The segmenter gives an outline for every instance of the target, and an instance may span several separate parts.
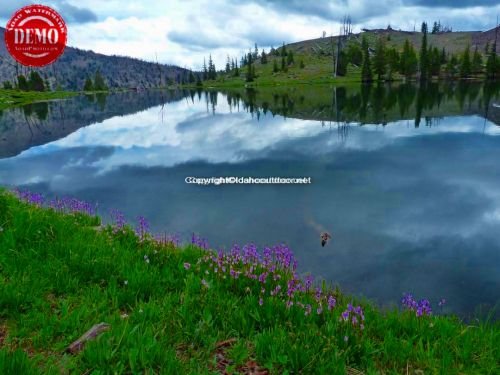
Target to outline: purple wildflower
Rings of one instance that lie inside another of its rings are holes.
[[[141,241],[142,241],[146,238],[149,233],[149,223],[146,218],[145,219],[142,215],[137,217],[138,223],[136,227],[136,233],[140,240]]]
[[[185,264],[184,262],[184,268],[185,270],[189,270],[191,266],[191,264],[186,262]]]
[[[332,296],[330,295],[328,298],[328,310],[332,310],[336,305],[336,299]]]

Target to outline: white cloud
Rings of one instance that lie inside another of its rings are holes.
[[[225,66],[227,54],[233,57],[240,56],[257,42],[260,48],[291,42],[320,37],[323,31],[336,34],[342,17],[347,14],[351,15],[355,32],[364,27],[385,27],[389,24],[396,28],[413,29],[414,25],[418,28],[423,19],[431,23],[437,19],[457,30],[488,29],[496,24],[496,16],[500,11],[500,4],[486,1],[479,6],[463,1],[454,9],[450,1],[448,7],[438,6],[425,1],[379,0],[375,7],[371,0],[344,0],[308,2],[300,0],[278,1],[255,0],[251,1],[229,0],[156,0],[145,2],[137,0],[88,0],[84,2],[75,0],[46,0],[45,4],[61,9],[75,9],[87,16],[89,11],[97,16],[97,21],[86,17],[90,21],[83,24],[69,21],[69,45],[106,54],[126,55],[151,61],[155,60],[155,55],[162,62],[200,69],[204,58],[211,54],[218,68]],[[0,20],[5,21],[9,12],[0,12]],[[71,21],[69,13],[67,19]]]

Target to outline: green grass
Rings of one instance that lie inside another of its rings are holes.
[[[41,92],[0,89],[0,110],[13,107],[20,106],[40,101],[45,101],[57,99],[62,99],[78,95],[78,92],[59,91]]]
[[[99,228],[99,218],[71,214],[65,215],[21,202],[10,193],[0,191],[0,374],[74,373],[99,374],[129,373],[202,374],[218,373],[216,354],[232,361],[227,372],[235,373],[251,360],[277,374],[295,373],[343,374],[354,369],[370,374],[428,374],[499,374],[499,323],[483,321],[465,324],[453,316],[425,316],[418,319],[414,313],[379,309],[368,301],[353,301],[362,305],[366,316],[364,332],[338,321],[340,314],[353,299],[337,290],[330,291],[337,297],[337,308],[319,315],[314,312],[308,316],[297,306],[287,309],[278,297],[266,297],[263,305],[259,306],[260,282],[243,277],[236,279],[215,274],[205,258],[211,253],[190,245],[179,248],[158,245],[152,241],[140,242],[130,229],[115,234],[112,227]],[[65,354],[65,348],[95,324],[106,321],[112,327],[77,355]],[[234,338],[233,344],[224,349],[217,349],[217,342]],[[269,281],[268,290],[278,282],[285,282],[290,275],[282,271],[283,281]],[[183,267],[185,261],[193,265],[188,271]],[[208,288],[202,285],[202,278],[208,282]],[[304,302],[313,299],[304,295]]]

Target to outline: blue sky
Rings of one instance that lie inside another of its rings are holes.
[[[325,30],[328,35],[338,32],[340,19],[347,14],[352,17],[355,32],[364,27],[386,27],[389,23],[393,28],[412,29],[424,20],[431,23],[436,20],[457,30],[486,30],[495,27],[497,14],[500,14],[500,1],[492,0],[433,0],[377,0],[331,0],[327,1],[285,0],[154,0],[150,1],[130,0],[49,0],[40,2],[58,9],[69,25],[69,45],[107,54],[127,55],[147,60],[155,60],[156,56],[162,62],[199,69],[204,57],[211,53],[218,67],[222,67],[227,56],[239,56],[256,42],[261,47],[267,48],[290,42],[320,37]],[[0,25],[5,26],[7,20],[16,9],[35,1],[25,0],[10,0],[0,8]]]

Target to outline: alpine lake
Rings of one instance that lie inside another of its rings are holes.
[[[154,90],[88,95],[6,109],[0,112],[0,185],[34,191],[49,197],[73,197],[97,204],[97,213],[110,222],[110,209],[121,209],[132,226],[140,214],[150,220],[152,233],[178,234],[183,242],[189,242],[193,233],[207,239],[211,248],[227,250],[234,244],[255,243],[260,247],[286,242],[299,260],[298,271],[339,286],[344,292],[367,297],[382,306],[398,305],[403,292],[411,292],[417,298],[428,298],[435,307],[442,297],[447,301],[442,311],[468,318],[492,311],[500,298],[500,84],[465,82],[448,83],[334,86],[294,86],[227,90]],[[186,183],[186,177],[311,177],[311,184],[239,184],[199,185]],[[319,237],[324,230],[333,236],[323,248]]]

